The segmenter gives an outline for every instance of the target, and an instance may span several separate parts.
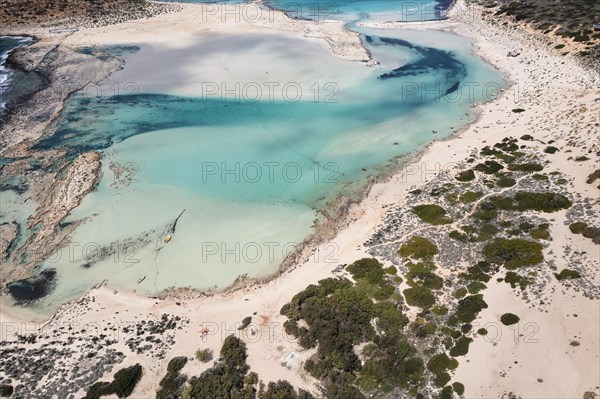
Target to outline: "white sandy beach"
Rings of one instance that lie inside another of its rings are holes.
[[[123,366],[140,363],[146,370],[132,397],[153,397],[169,359],[179,355],[192,356],[196,349],[211,347],[217,354],[224,338],[231,333],[240,334],[248,344],[250,366],[265,382],[286,379],[296,386],[317,392],[313,379],[301,371],[301,367],[283,367],[281,361],[292,352],[298,352],[302,361],[312,355],[282,333],[284,318],[279,313],[282,306],[308,285],[330,276],[336,266],[369,256],[362,244],[371,236],[384,217],[387,204],[403,205],[408,192],[434,178],[438,172],[452,170],[467,158],[473,149],[495,143],[508,136],[518,137],[529,134],[542,141],[554,140],[557,147],[573,147],[574,153],[562,151],[553,156],[552,169],[559,170],[572,181],[576,192],[598,204],[598,190],[584,181],[597,167],[593,161],[576,163],[567,158],[585,151],[594,154],[599,150],[597,125],[600,121],[600,79],[581,68],[575,59],[549,51],[543,39],[535,39],[528,32],[483,21],[475,8],[468,13],[459,12],[464,5],[459,1],[450,21],[394,26],[413,30],[436,29],[454,32],[474,40],[478,54],[508,75],[513,84],[495,101],[481,105],[481,117],[460,134],[448,140],[435,142],[389,180],[375,184],[365,200],[351,209],[348,225],[330,242],[307,254],[304,261],[273,281],[210,297],[169,298],[161,300],[141,297],[133,293],[117,292],[106,286],[92,290],[85,296],[95,302],[66,304],[52,323],[107,326],[109,322],[121,324],[138,319],[158,317],[165,313],[188,318],[191,322],[175,333],[175,343],[162,361],[140,354],[130,353],[121,339],[119,346],[128,356]],[[456,371],[456,379],[464,383],[468,398],[497,398],[508,392],[517,392],[524,397],[581,398],[585,391],[600,393],[599,303],[557,283],[545,291],[551,305],[548,312],[532,308],[506,285],[493,279],[483,295],[490,306],[475,321],[481,326],[495,322],[502,335],[495,340],[478,337]],[[157,16],[148,20],[80,31],[68,37],[63,43],[74,47],[87,45],[145,43],[152,47],[172,50],[173,57],[148,66],[149,79],[157,83],[169,78],[159,70],[170,63],[180,63],[198,42],[228,35],[232,31],[245,34],[287,35],[295,40],[316,40],[344,59],[366,62],[368,58],[356,34],[342,30],[341,23],[317,23],[285,20],[273,25],[263,18],[258,22],[222,21],[218,14],[211,15],[205,23],[198,23],[211,5],[183,5],[183,12]],[[596,281],[600,283],[598,247],[589,240],[576,240],[563,223],[564,213],[556,213],[552,233],[554,239],[544,255],[556,261],[559,270],[567,266],[563,255],[565,244],[586,253],[584,261],[596,270]],[[508,311],[520,314],[523,325],[530,323],[531,330],[516,332],[498,323],[499,315]],[[195,375],[210,365],[191,360],[182,372]],[[236,328],[243,318],[255,314],[252,323],[242,334]],[[0,312],[2,323],[17,323],[19,316]],[[187,82],[181,93],[198,89],[199,80]],[[519,48],[520,57],[508,58],[506,53]],[[519,115],[510,111],[517,107],[527,110]],[[568,344],[574,339],[582,343],[577,348]],[[203,338],[199,332],[206,327],[210,332]],[[121,77],[128,78],[126,65]]]

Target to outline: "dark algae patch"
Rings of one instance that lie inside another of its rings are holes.
[[[46,269],[35,276],[25,279],[17,280],[7,284],[7,288],[11,296],[18,304],[25,305],[30,304],[38,300],[43,298],[49,294],[55,289],[56,283],[56,270],[52,269]]]

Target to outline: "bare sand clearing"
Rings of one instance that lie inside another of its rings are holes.
[[[296,368],[313,353],[302,352],[297,344],[282,333],[284,318],[279,315],[280,308],[306,286],[331,275],[336,266],[368,256],[362,244],[376,230],[389,204],[404,205],[407,192],[436,177],[435,170],[450,170],[474,149],[497,142],[507,136],[519,137],[528,133],[541,140],[555,139],[558,144],[582,148],[597,139],[600,110],[599,78],[588,73],[573,60],[547,51],[543,41],[520,29],[509,29],[483,20],[475,8],[468,14],[462,13],[459,1],[449,22],[411,24],[410,29],[443,29],[474,38],[479,54],[507,73],[514,84],[495,101],[481,106],[482,114],[478,121],[454,138],[431,144],[423,153],[388,181],[375,184],[364,201],[350,210],[350,222],[331,242],[321,246],[301,263],[273,281],[210,297],[151,299],[102,287],[89,292],[86,298],[95,300],[67,305],[55,316],[53,323],[124,323],[166,313],[189,318],[190,323],[175,332],[175,343],[162,360],[135,353],[129,354],[123,366],[140,362],[146,371],[133,397],[152,397],[165,370],[168,359],[178,355],[191,356],[198,348],[212,348],[217,354],[225,335],[240,334],[248,343],[250,367],[266,381],[284,379],[315,392],[314,381]],[[563,286],[547,287],[546,295],[552,300],[551,310],[546,313],[532,308],[505,285],[492,280],[483,295],[489,306],[475,322],[487,326],[491,336],[496,325],[502,336],[494,340],[478,337],[456,371],[457,379],[465,384],[468,397],[498,397],[513,390],[527,397],[582,397],[584,391],[598,391],[600,370],[598,339],[599,304]],[[232,23],[198,24],[199,6],[185,5],[182,14],[163,15],[144,21],[79,32],[66,40],[73,45],[118,43],[125,37],[129,40],[175,46],[192,46],[197,38],[229,31],[264,31],[264,24]],[[561,255],[566,244],[591,255],[592,267],[598,268],[598,249],[588,240],[573,239],[558,213],[552,232],[554,239],[545,251],[557,254],[559,270],[568,265]],[[584,181],[596,166],[591,162],[574,163],[568,160],[570,153],[560,152],[554,156],[552,166],[567,175],[581,196],[597,199],[598,191]],[[353,43],[346,53],[331,44],[332,50],[350,59],[363,59],[364,53],[357,50],[355,37],[334,27],[326,34],[320,24],[294,22],[287,25],[289,34],[304,36],[306,29]],[[521,316],[521,328],[528,330],[516,332],[498,323],[499,315],[509,311]],[[209,366],[192,360],[182,371],[192,375]],[[282,366],[282,359],[296,350],[301,356],[287,367]],[[241,333],[236,328],[244,317],[253,315],[253,323]],[[516,48],[521,52],[520,57],[508,58],[505,53]],[[510,111],[517,107],[527,110],[519,115]],[[578,340],[582,346],[569,346],[571,340]],[[204,327],[210,330],[204,337],[199,333]]]

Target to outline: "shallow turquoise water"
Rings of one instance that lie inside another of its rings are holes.
[[[452,2],[448,0],[391,0],[345,0],[341,1],[327,0],[267,0],[265,4],[275,9],[284,11],[291,17],[299,19],[306,19],[322,21],[339,19],[349,21],[364,18],[391,21],[422,21],[440,19],[444,18],[446,9]],[[247,3],[251,1],[241,0],[177,0],[178,2],[193,3],[214,3],[231,4]]]
[[[444,18],[444,7],[447,3],[434,0],[423,0],[413,1],[397,0],[393,1],[387,0],[347,0],[343,1],[321,0],[297,0],[292,1],[278,0],[267,0],[266,4],[276,9],[283,10],[291,17],[301,19],[308,19],[322,21],[340,19],[346,21],[351,21],[364,18],[374,20],[399,21],[424,21]]]
[[[103,151],[103,174],[97,190],[87,196],[66,221],[85,220],[72,236],[70,244],[42,266],[46,269],[57,269],[57,285],[55,291],[35,304],[41,308],[52,309],[106,278],[112,286],[152,295],[168,287],[223,288],[243,274],[258,277],[272,274],[286,255],[309,234],[318,210],[341,193],[353,193],[392,159],[420,149],[431,140],[444,137],[477,117],[470,104],[485,100],[506,83],[498,72],[474,56],[469,41],[448,33],[422,31],[361,29],[366,46],[380,65],[373,68],[334,57],[318,43],[302,43],[302,52],[289,38],[258,35],[228,38],[230,44],[248,48],[249,42],[276,42],[254,54],[255,65],[268,65],[272,76],[276,73],[305,88],[323,71],[336,71],[336,90],[325,90],[325,82],[319,82],[319,96],[306,95],[296,101],[285,101],[282,96],[254,101],[244,98],[186,97],[152,91],[133,95],[105,96],[74,95],[56,125],[56,134],[38,144],[38,149],[64,148],[72,158],[88,150]],[[198,75],[216,69],[222,57],[214,56],[215,61],[198,68]],[[180,211],[185,210],[168,245],[163,242]],[[231,65],[243,64],[243,55],[236,52],[227,55]],[[334,263],[336,250],[320,256]],[[254,83],[264,84],[268,77],[264,77]],[[228,84],[240,78],[234,73]],[[305,69],[299,74],[298,61]]]

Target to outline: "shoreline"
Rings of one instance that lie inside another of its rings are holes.
[[[438,143],[459,142],[463,134],[478,124],[483,114],[483,107],[498,100],[498,98],[491,98],[486,101],[473,104],[478,110],[478,116],[473,120],[444,138],[433,140],[420,149],[391,159],[365,181],[361,183],[351,195],[341,194],[329,201],[323,208],[314,209],[317,215],[313,232],[302,240],[295,249],[284,258],[276,270],[265,276],[260,277],[238,276],[231,285],[217,289],[199,289],[186,287],[168,288],[162,291],[156,296],[147,296],[151,298],[165,299],[177,296],[202,298],[208,296],[218,296],[267,284],[283,275],[300,267],[319,251],[319,247],[335,239],[338,234],[358,219],[356,213],[364,212],[364,205],[374,187],[383,190],[402,174],[407,165],[418,163]],[[409,29],[420,27],[448,32],[468,37],[473,41],[474,53],[499,70],[509,80],[508,85],[500,94],[510,90],[514,85],[509,71],[495,64],[494,60],[476,51],[477,38],[457,31],[456,27],[451,26],[459,23],[455,20],[460,16],[460,9],[465,7],[464,0],[453,1],[452,8],[447,12],[448,19],[400,23],[358,22],[361,26],[384,28]],[[124,63],[121,63],[98,83],[106,79],[114,73],[124,68]],[[202,4],[172,3],[184,7],[206,7]],[[340,28],[356,37],[361,36],[356,32],[348,29],[342,23]],[[292,18],[292,23],[309,24],[315,22]],[[330,51],[335,55],[345,58],[344,56],[335,52],[334,48],[330,46]],[[278,14],[284,15],[286,13],[268,7]],[[62,306],[68,306],[79,299],[74,299]],[[105,281],[98,285],[110,287]],[[69,34],[64,40],[68,40],[73,34]],[[361,44],[361,48],[368,53],[367,49]],[[241,8],[248,5],[242,3]],[[357,59],[356,62],[365,62]],[[136,295],[134,291],[129,292]]]
[[[499,141],[504,137],[531,134],[542,143],[557,139],[557,146],[576,149],[590,144],[589,151],[598,151],[598,144],[594,142],[594,123],[600,123],[600,117],[592,115],[600,107],[597,75],[578,75],[582,71],[573,58],[560,59],[555,55],[545,55],[546,48],[532,46],[534,40],[516,28],[497,26],[488,28],[489,20],[470,26],[459,20],[437,22],[438,27],[472,38],[475,53],[506,74],[512,83],[496,99],[477,106],[480,111],[477,119],[458,132],[440,140],[435,140],[413,155],[385,180],[369,184],[368,196],[348,206],[348,215],[333,239],[319,245],[303,262],[264,282],[256,282],[207,296],[186,291],[174,296],[167,292],[160,300],[128,292],[117,292],[106,286],[92,288],[84,296],[61,307],[49,321],[58,326],[72,325],[85,326],[95,323],[100,327],[122,328],[140,317],[153,320],[163,314],[178,315],[190,322],[175,334],[174,344],[168,349],[169,355],[191,354],[195,348],[209,348],[217,353],[226,334],[240,334],[248,340],[249,362],[252,369],[268,380],[288,379],[293,385],[315,392],[315,380],[293,367],[282,367],[282,361],[289,353],[298,352],[300,360],[307,360],[313,353],[301,349],[295,340],[288,339],[281,327],[286,318],[279,314],[282,305],[298,292],[324,278],[345,275],[335,271],[338,265],[372,256],[365,242],[383,224],[390,205],[399,207],[408,205],[410,191],[436,179],[440,174],[451,173],[468,158],[472,151]],[[508,384],[510,389],[535,391],[564,385],[560,368],[540,358],[535,346],[522,345],[515,350],[510,344],[513,332],[506,330],[508,337],[497,347],[480,342],[456,370],[467,387],[468,397],[500,397]],[[496,315],[509,310],[530,317],[541,325],[545,345],[553,345],[566,334],[566,326],[536,309],[530,310],[507,288],[491,284],[486,293],[493,296],[489,309],[483,315],[484,320],[497,320]],[[597,199],[597,189],[584,181],[598,159],[578,164],[568,161],[570,154],[565,151],[555,154],[551,164],[571,178],[577,194]],[[125,361],[125,366],[138,362],[144,365],[145,374],[134,392],[135,397],[153,397],[160,378],[165,373],[167,361],[132,352]],[[553,371],[542,386],[535,382],[536,375],[529,373],[510,379],[497,376],[505,364],[512,364],[516,350],[530,361],[520,370]],[[562,235],[568,234],[567,226],[552,226],[558,233],[545,251],[559,251],[564,244]],[[241,320],[253,314],[252,328],[257,328],[259,339],[236,330]],[[520,38],[528,45],[519,58],[506,58],[506,49]],[[591,304],[575,294],[565,312],[584,312]],[[586,366],[595,353],[580,355],[582,370],[576,371],[592,382],[594,368]],[[188,374],[197,375],[211,365],[194,364],[185,369]],[[335,262],[322,258],[331,242],[336,245]],[[216,326],[215,333],[201,338],[198,332],[204,325]],[[2,322],[24,323],[1,310]],[[575,249],[589,251],[597,248],[585,242]],[[562,389],[579,389],[582,383],[577,381]],[[522,114],[512,113],[514,107],[526,108]],[[569,118],[574,109],[578,111],[579,120]],[[521,91],[524,84],[535,83],[531,89]],[[37,329],[20,327],[27,334]],[[585,317],[580,317],[575,326],[580,327]]]

